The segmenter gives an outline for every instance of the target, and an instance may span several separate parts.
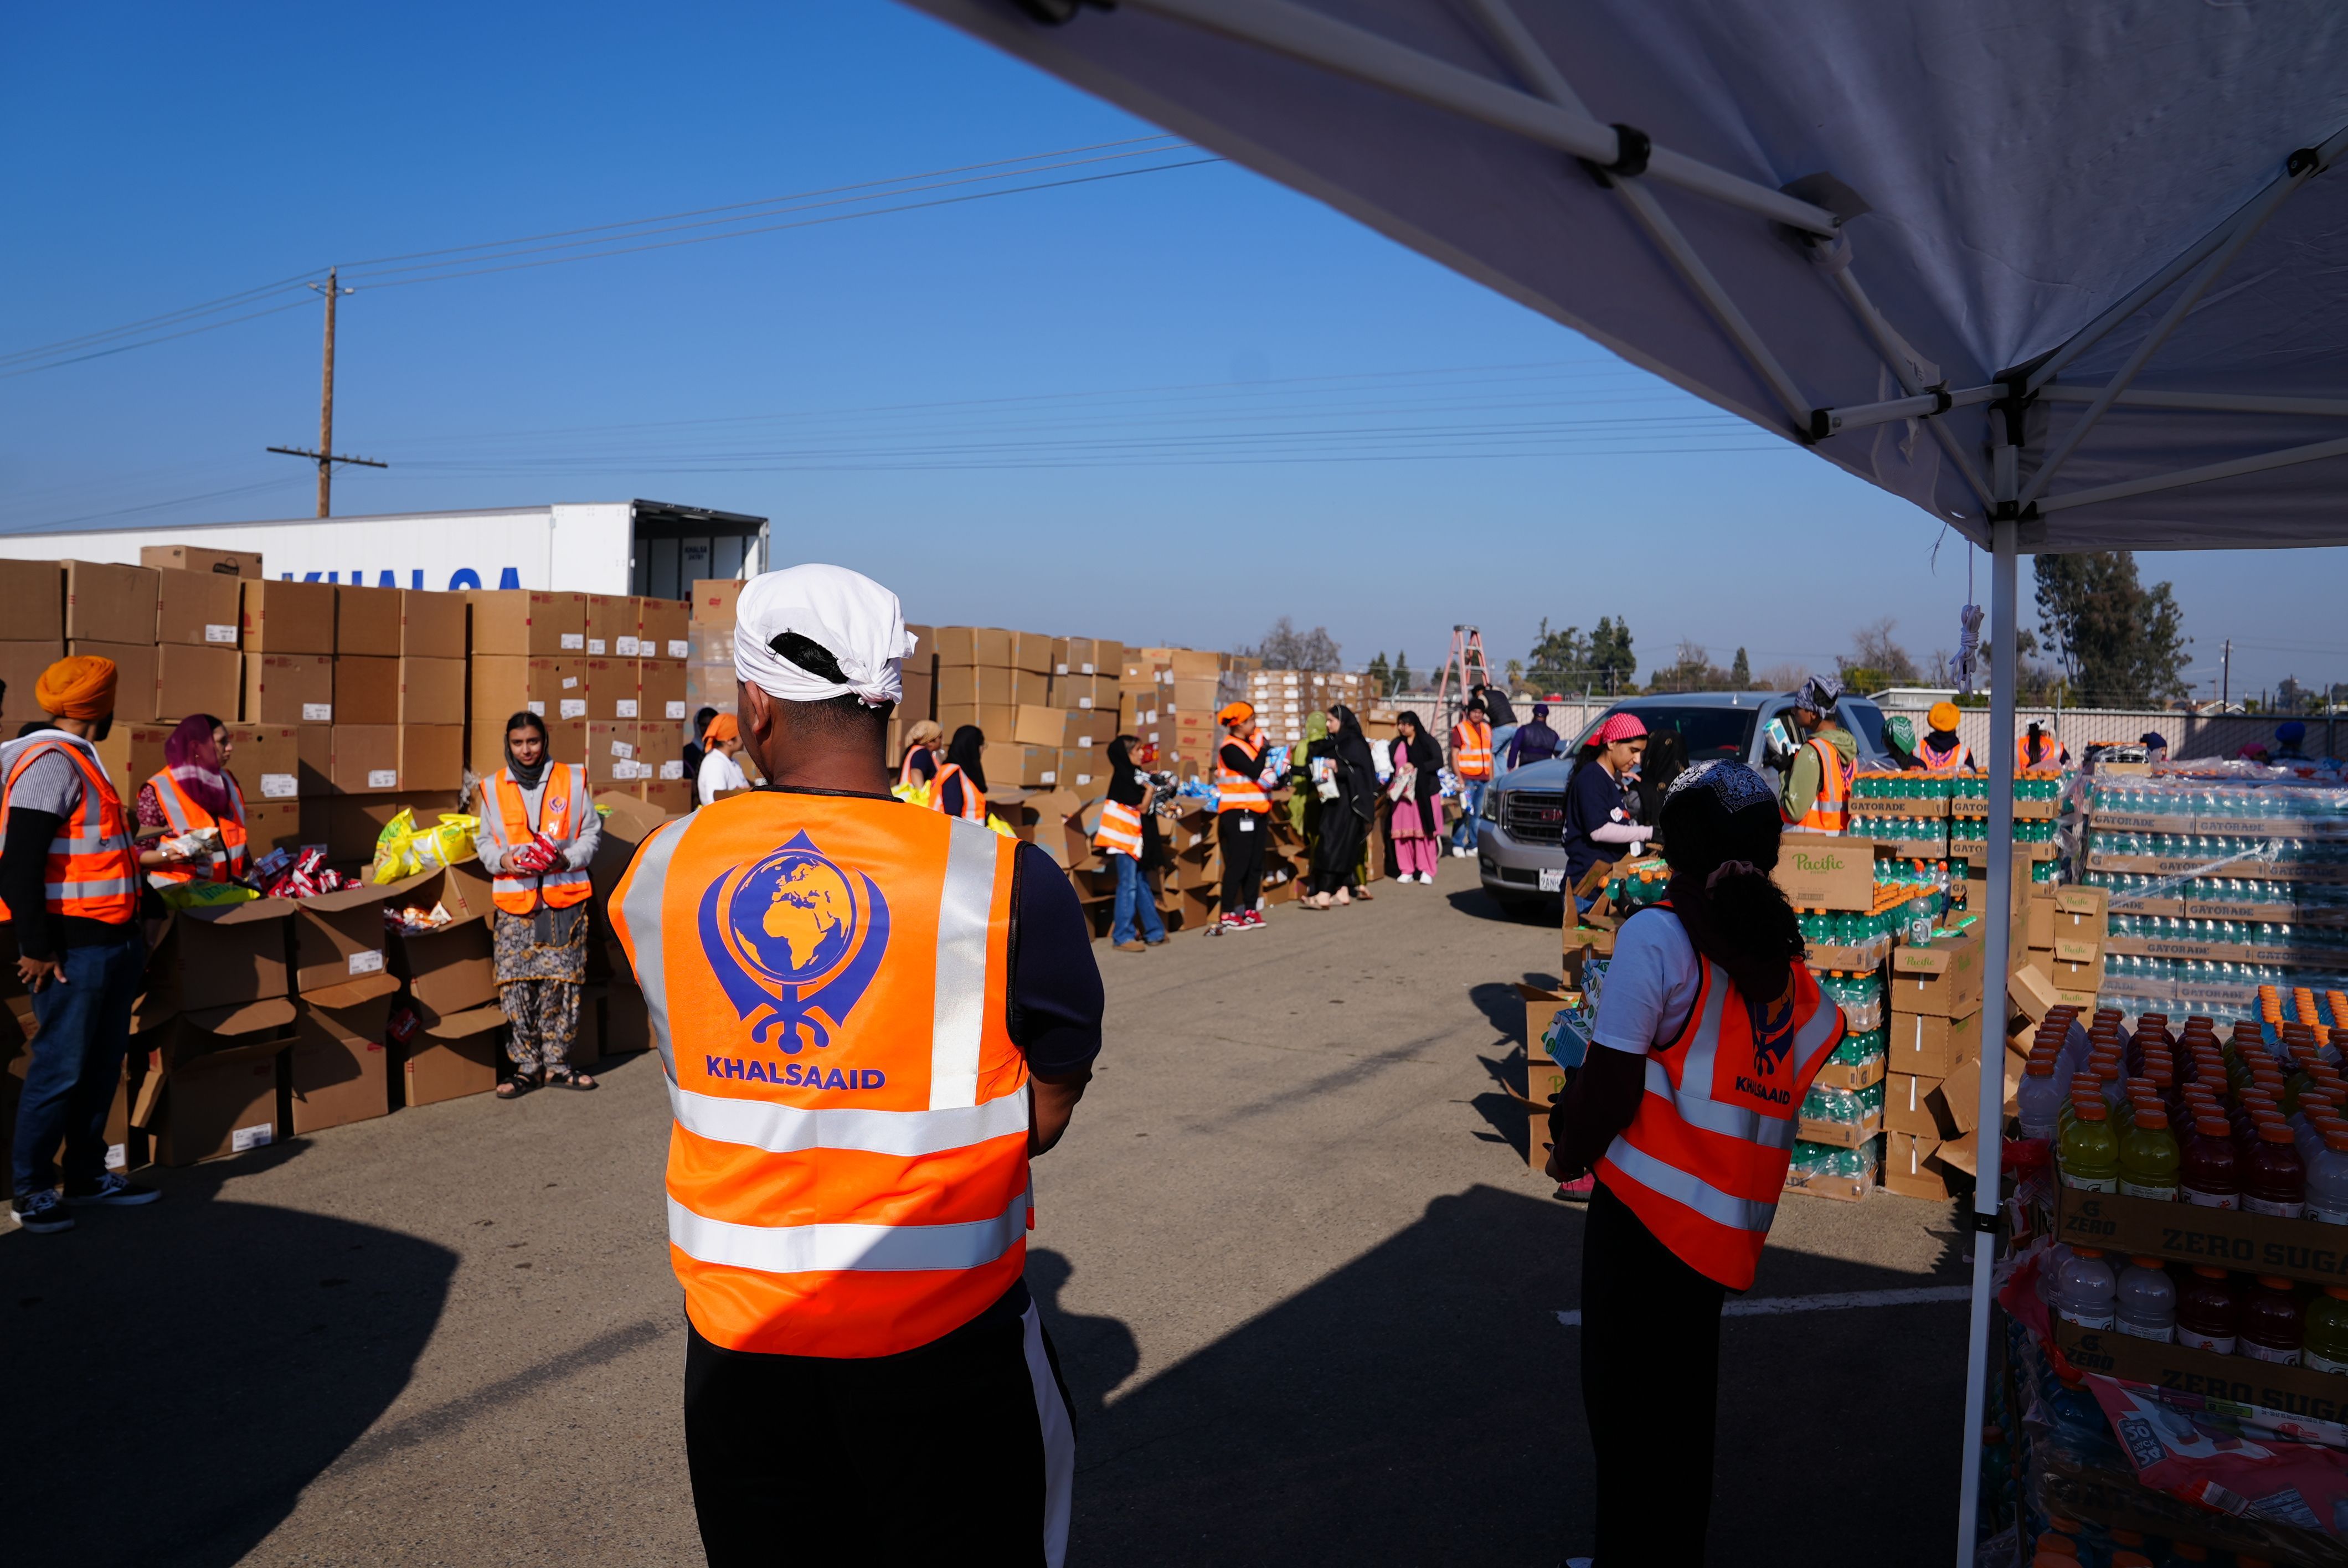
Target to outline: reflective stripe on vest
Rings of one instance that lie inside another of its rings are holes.
[[[1490,725],[1471,720],[1463,722],[1454,729],[1454,767],[1461,779],[1484,779],[1492,776],[1492,754]]]
[[[1690,1266],[1735,1290],[1750,1286],[1786,1177],[1803,1101],[1821,1065],[1843,1036],[1843,1016],[1802,964],[1792,965],[1793,992],[1778,1047],[1764,1050],[1743,999],[1724,971],[1704,959],[1698,998],[1677,1040],[1647,1059],[1645,1093],[1630,1126],[1617,1137],[1599,1163],[1599,1173],[1655,1236]]]
[[[6,800],[26,767],[38,756],[54,753],[66,756],[81,775],[81,799],[50,843],[44,873],[45,908],[51,915],[125,925],[136,916],[139,885],[138,859],[122,804],[89,743],[60,733],[33,741],[18,756],[0,791],[0,822],[5,822]]]
[[[930,784],[932,804],[941,812],[944,812],[944,788],[949,778],[960,780],[963,802],[958,815],[963,821],[984,822],[986,815],[986,804],[984,794],[959,765],[949,762],[942,764]]]
[[[1143,825],[1139,808],[1105,799],[1099,825],[1092,839],[1095,845],[1107,852],[1125,855],[1138,861],[1142,852]]]
[[[1856,764],[1844,763],[1833,744],[1822,737],[1811,737],[1805,744],[1818,752],[1819,758],[1819,784],[1810,807],[1798,821],[1787,819],[1784,831],[1838,835],[1848,831],[1848,800]]]
[[[916,754],[931,756],[933,772],[935,768],[935,758],[930,748],[923,746],[915,746],[909,749],[901,763],[899,785],[916,788],[922,786],[924,781],[914,770],[912,764]]]
[[[223,884],[241,876],[246,869],[248,839],[241,789],[233,776],[223,772],[222,776],[233,813],[228,819],[216,818],[194,802],[167,767],[149,781],[175,835],[181,835],[206,827],[218,827],[222,847],[191,861],[155,867],[148,873],[149,882],[161,886],[203,880]]]
[[[1271,808],[1269,797],[1261,782],[1262,758],[1265,742],[1261,731],[1245,737],[1227,733],[1216,748],[1217,811],[1239,811],[1267,814]],[[1237,745],[1249,758],[1249,770],[1243,773],[1231,769],[1221,757],[1224,746]]]
[[[674,1120],[667,1182],[671,1255],[697,1331],[727,1348],[847,1358],[894,1354],[932,1342],[984,1311],[1022,1273],[1028,1221],[1028,1074],[1007,1028],[1010,916],[1016,844],[977,824],[888,801],[772,792],[733,797],[664,825],[646,839],[611,898],[613,926],[639,979],[666,1071]]]
[[[541,830],[559,845],[566,847],[577,839],[582,806],[570,764],[549,763],[543,780],[538,830],[529,824],[526,798],[509,768],[501,768],[487,786],[481,820],[493,842],[499,845],[501,866],[504,854],[529,845]],[[570,868],[558,864],[541,875],[494,873],[492,882],[492,902],[501,910],[522,917],[535,912],[541,892],[548,907],[563,909],[583,902],[592,894],[589,871]]]
[[[1965,750],[1961,741],[1953,742],[1945,752],[1936,752],[1928,741],[1919,746],[1913,754],[1924,764],[1924,771],[1933,774],[1953,774],[1962,771]]]

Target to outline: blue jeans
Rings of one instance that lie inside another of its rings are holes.
[[[1108,856],[1115,866],[1117,883],[1114,903],[1111,938],[1114,945],[1137,940],[1136,918],[1138,914],[1140,935],[1153,943],[1166,937],[1162,922],[1136,858],[1117,853]]]
[[[1478,822],[1489,780],[1460,780],[1462,815],[1454,831],[1453,839],[1456,845],[1462,848],[1473,849],[1478,846]]]
[[[62,949],[60,962],[62,983],[54,978],[29,999],[38,1023],[15,1128],[12,1176],[14,1195],[20,1199],[52,1187],[58,1179],[57,1151],[64,1144],[64,1180],[70,1188],[93,1186],[105,1173],[105,1128],[128,1048],[133,1003],[141,988],[147,948],[136,935],[119,943]]]

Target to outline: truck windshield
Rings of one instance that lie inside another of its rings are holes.
[[[1667,732],[1678,733],[1690,763],[1714,759],[1746,760],[1757,716],[1757,709],[1720,706],[1666,707],[1643,705],[1632,710],[1653,737]],[[1595,722],[1576,742],[1577,748],[1596,733]]]
[[[1874,702],[1845,698],[1838,703],[1838,715],[1847,727],[1856,733],[1871,753],[1880,755],[1887,753],[1884,731],[1884,716]]]

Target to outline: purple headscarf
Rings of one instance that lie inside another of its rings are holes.
[[[165,762],[173,779],[196,804],[214,817],[226,816],[232,810],[221,751],[213,737],[221,722],[208,714],[193,714],[180,722],[165,742]]]

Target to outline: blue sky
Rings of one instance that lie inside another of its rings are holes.
[[[854,5],[396,7],[11,7],[1,23],[3,354],[122,324],[324,267],[1059,152],[1045,161],[919,180],[771,221],[857,213],[850,221],[390,288],[393,261],[342,305],[336,446],[394,464],[337,477],[337,511],[374,512],[645,496],[771,516],[780,554],[853,564],[897,586],[915,616],[1222,647],[1254,637],[1278,614],[1328,626],[1353,661],[1405,648],[1423,668],[1458,620],[1480,623],[1495,660],[1523,652],[1537,626],[1627,617],[1644,666],[1692,638],[1723,662],[1742,644],[1756,666],[1828,662],[1859,626],[1888,614],[1917,654],[1953,644],[1966,551],[1918,511],[1715,415],[1547,323],[1271,183],[1154,142],[1146,126],[908,11],[876,0]],[[315,439],[319,316],[292,292],[255,296],[262,318],[0,382],[0,527],[136,526],[306,515],[308,468],[261,448]],[[2238,692],[2283,677],[2348,679],[2336,555],[2145,556],[2147,577],[2174,579],[2203,677],[2230,635]],[[981,196],[891,214],[875,207]]]

